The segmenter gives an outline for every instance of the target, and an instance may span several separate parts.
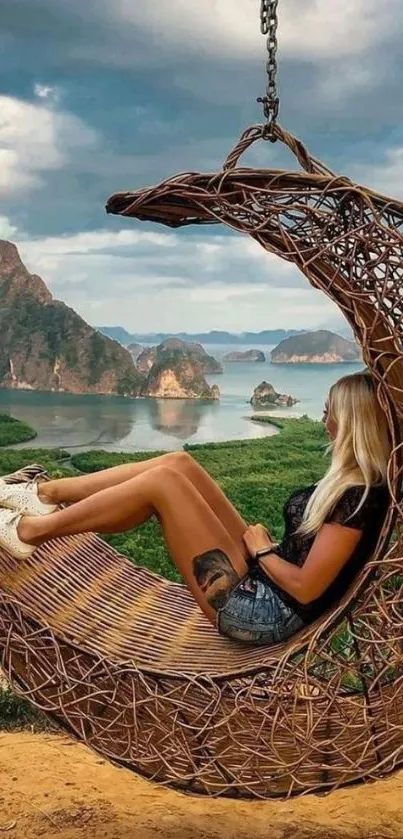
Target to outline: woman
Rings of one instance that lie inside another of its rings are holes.
[[[294,492],[284,506],[285,534],[280,545],[275,544],[264,525],[248,526],[210,476],[186,452],[171,453],[140,463],[122,465],[93,474],[38,483],[10,485],[0,482],[0,545],[18,559],[30,556],[35,547],[52,538],[88,531],[115,533],[138,526],[154,515],[158,518],[171,556],[200,607],[221,633],[236,640],[256,644],[269,644],[284,640],[321,614],[342,596],[375,547],[388,506],[387,467],[391,446],[386,418],[378,403],[371,377],[365,372],[341,378],[331,389],[323,418],[331,443],[332,457],[330,466],[322,481]],[[59,511],[60,502],[67,502],[71,505]]]

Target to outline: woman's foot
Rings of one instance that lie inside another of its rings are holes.
[[[0,507],[6,508],[12,510],[17,511],[21,514],[35,516],[40,516],[47,515],[54,512],[58,509],[57,505],[46,503],[41,500],[38,493],[38,483],[34,481],[24,483],[8,484],[0,478]]]
[[[17,559],[26,559],[31,556],[35,549],[35,546],[22,541],[18,534],[18,528],[21,518],[21,514],[12,510],[6,509],[0,509],[0,547],[7,551],[12,556]]]

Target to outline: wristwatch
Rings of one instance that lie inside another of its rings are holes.
[[[259,549],[255,554],[254,559],[257,560],[273,552],[275,552],[275,550],[278,546],[278,543],[274,544],[273,543],[270,547]]]

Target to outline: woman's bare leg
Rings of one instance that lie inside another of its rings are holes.
[[[186,452],[181,451],[167,454],[137,463],[128,463],[86,475],[53,480],[39,484],[39,496],[44,502],[53,503],[74,503],[82,500],[97,492],[120,484],[160,466],[166,466],[184,475],[191,481],[235,541],[239,542],[243,545],[242,536],[247,526],[244,520],[211,476]],[[242,548],[246,557],[246,549]]]
[[[224,603],[227,596],[247,570],[241,543],[233,540],[226,529],[208,504],[195,487],[185,476],[166,466],[159,466],[115,486],[102,490],[67,508],[43,517],[23,517],[19,523],[18,532],[21,539],[28,543],[38,545],[52,538],[90,531],[112,533],[136,527],[155,514],[160,522],[170,555],[197,602],[208,618],[214,623],[217,609]]]

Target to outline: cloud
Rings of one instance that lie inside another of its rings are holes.
[[[351,174],[357,181],[385,195],[389,195],[403,199],[403,144],[386,149],[381,150],[380,159],[376,162],[369,165],[364,163],[353,165]]]
[[[211,329],[254,330],[273,327],[312,327],[333,320],[337,329],[343,322],[336,308],[326,296],[314,291],[294,267],[268,254],[254,241],[242,236],[220,235],[201,241],[198,236],[130,229],[110,231],[100,230],[68,236],[32,239],[8,226],[29,270],[42,276],[56,298],[63,300],[93,325],[105,323],[121,325],[132,331],[171,331]],[[0,229],[7,231],[7,220],[3,219]]]
[[[18,230],[16,226],[10,223],[9,219],[5,216],[0,216],[0,239],[11,240],[18,235]]]
[[[5,145],[0,135],[1,163],[0,188],[8,203],[2,206],[11,219],[36,235],[102,227],[104,202],[112,192],[158,181],[181,170],[216,170],[246,124],[260,119],[261,112],[254,99],[264,88],[265,39],[259,32],[259,0],[209,0],[195,5],[186,0],[135,2],[131,0],[86,0],[2,0],[0,43],[3,55],[3,84],[10,101],[19,102],[25,116],[17,116],[18,136]],[[402,0],[384,0],[381,15],[375,0],[352,0],[341,9],[339,0],[289,0],[279,4],[279,82],[281,94],[281,120],[333,168],[347,169],[359,149],[358,136],[373,137],[373,145],[383,145],[389,125],[396,121],[396,96],[400,98],[403,67],[399,28],[403,21]],[[245,162],[292,167],[291,157],[268,143],[257,145],[244,157]],[[35,109],[35,119],[28,118],[27,107]],[[24,189],[24,203],[19,202]]]
[[[38,83],[34,83],[34,93],[38,98],[43,99],[47,99],[52,98],[53,100],[56,96],[55,88],[51,86]]]
[[[234,53],[242,57],[255,55],[259,47],[259,30],[258,5],[255,0],[237,0],[236,4],[231,0],[205,0],[197,5],[186,0],[172,0],[168,3],[134,3],[130,0],[113,0],[118,21],[148,30],[152,36],[161,45],[171,44],[174,48],[193,53],[214,52]],[[397,15],[401,19],[401,0],[384,0],[380,16],[378,0],[351,0],[341,8],[338,0],[321,0],[320,4],[312,0],[288,0],[287,4],[279,4],[279,14],[282,54],[287,57],[326,61],[335,57],[341,57],[366,51],[385,38],[389,27],[388,21]],[[265,42],[260,35],[261,46]]]
[[[3,0],[2,9],[3,30],[18,38],[28,29],[33,47],[37,47],[44,34],[56,34],[55,42],[49,41],[49,49],[42,60],[56,62],[58,54],[68,53],[71,59],[97,65],[134,67],[140,63],[156,67],[166,63],[166,54],[232,56],[242,59],[254,57],[265,44],[259,30],[259,4],[254,0],[207,0],[197,4],[184,0],[158,0],[154,2],[134,2],[130,0],[87,0],[84,6],[81,0],[18,0]],[[279,4],[279,20],[282,56],[324,62],[336,57],[350,56],[368,51],[384,41],[390,34],[390,21],[394,21],[394,33],[398,34],[402,13],[401,0],[383,0],[381,15],[378,0],[352,0],[341,7],[339,0],[288,0]]]
[[[305,287],[305,280],[293,266],[264,251],[260,245],[248,237],[218,234],[210,238],[200,238],[198,234],[156,232],[133,228],[114,231],[99,230],[68,236],[33,239],[20,237],[20,250],[24,257],[35,265],[35,272],[52,277],[51,287],[54,292],[79,283],[81,292],[90,295],[94,285],[94,276],[97,276],[97,290],[102,290],[97,272],[102,264],[102,275],[106,270],[110,286],[110,273],[114,273],[113,290],[130,297],[134,286],[137,293],[149,293],[151,289],[162,289],[169,282],[169,288],[205,289],[224,286],[228,293],[242,285],[257,288],[260,284],[290,288]]]
[[[56,111],[43,104],[35,104],[3,94],[0,98],[0,192],[3,196],[12,195],[17,191],[35,189],[43,183],[43,175],[48,171],[59,169],[67,165],[70,157],[76,150],[96,145],[96,134],[74,115]]]

